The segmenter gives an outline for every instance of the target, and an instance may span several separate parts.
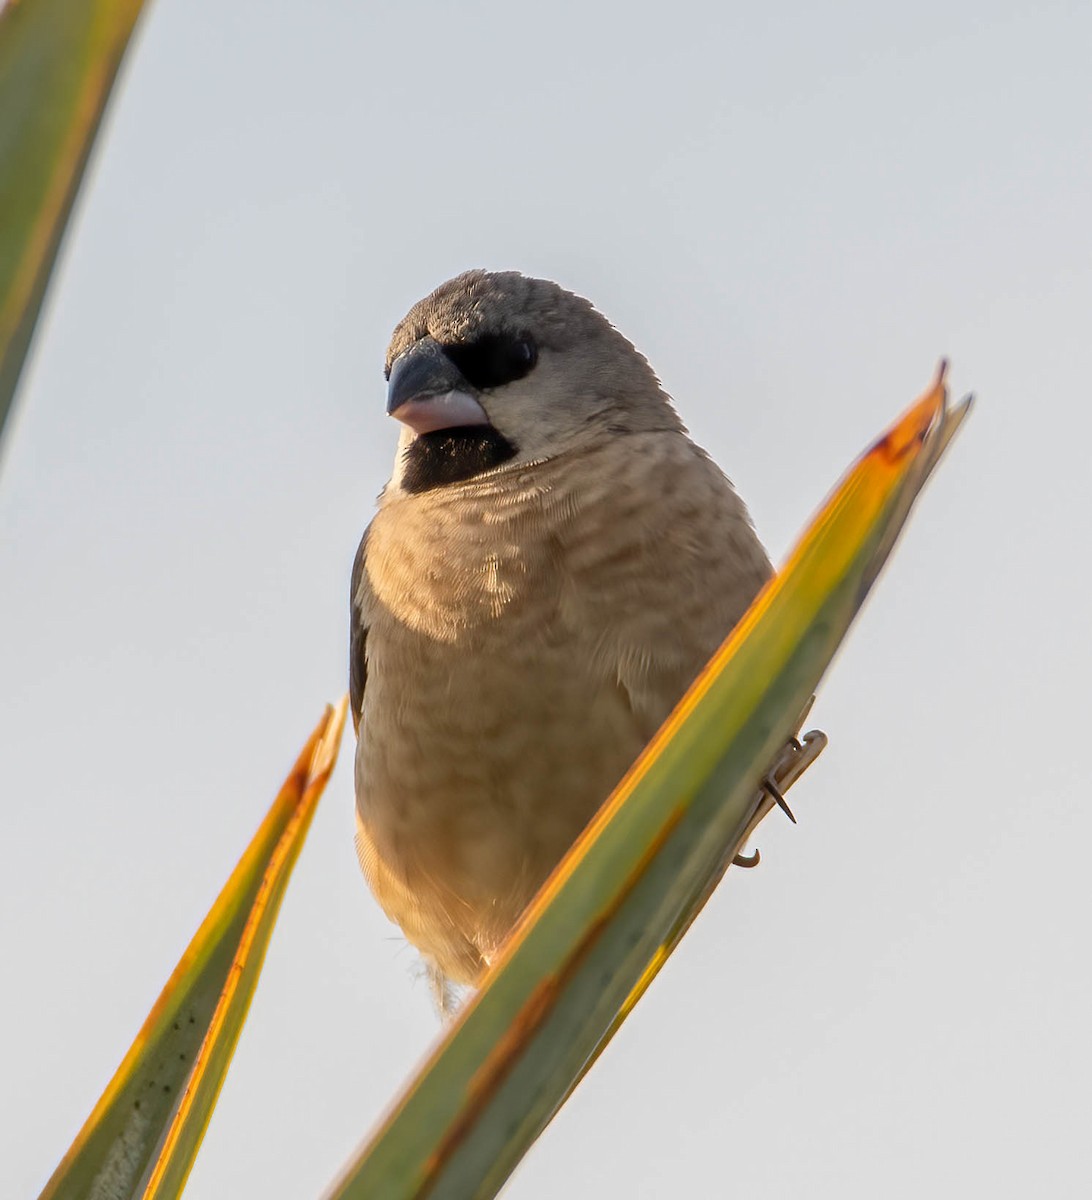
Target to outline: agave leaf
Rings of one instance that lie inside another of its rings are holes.
[[[477,995],[432,1053],[380,1127],[327,1194],[337,1200],[492,1197],[654,977],[736,852],[770,804],[757,784],[784,746],[891,549],[916,495],[968,407],[947,408],[942,369],[933,387],[851,468],[803,535],[779,575],[768,585],[532,903]]]
[[[346,699],[328,709],[307,742],[265,819],[182,957],[105,1092],[42,1193],[41,1200],[109,1200],[178,1196],[190,1171],[224,1079],[255,988],[279,906],[317,804],[335,764],[347,707]]]
[[[57,252],[117,70],[142,6],[142,0],[16,0],[0,8],[0,213],[4,214],[0,225],[0,437],[3,429]]]

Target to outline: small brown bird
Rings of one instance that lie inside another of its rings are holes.
[[[395,467],[356,556],[351,583],[350,683],[356,730],[357,847],[364,874],[380,905],[424,956],[435,982],[474,984],[530,899],[767,580],[772,570],[740,498],[709,456],[692,442],[646,359],[590,303],[549,281],[473,270],[446,283],[412,308],[395,330],[387,354],[388,412],[403,423]]]

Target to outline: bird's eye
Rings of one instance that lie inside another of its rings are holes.
[[[444,352],[470,384],[478,390],[492,389],[522,378],[533,369],[537,361],[537,346],[528,334],[500,335],[486,334],[470,342],[444,345]]]

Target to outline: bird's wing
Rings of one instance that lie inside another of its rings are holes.
[[[355,557],[351,575],[350,596],[349,679],[351,710],[354,730],[358,735],[367,673],[366,648],[367,628],[362,599],[362,588],[367,586],[364,568],[368,533],[366,529]]]

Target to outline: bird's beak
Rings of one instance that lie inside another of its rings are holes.
[[[387,404],[387,412],[403,422],[418,435],[448,428],[489,425],[485,411],[472,394],[470,386],[436,341],[426,336],[395,360],[390,371]]]

